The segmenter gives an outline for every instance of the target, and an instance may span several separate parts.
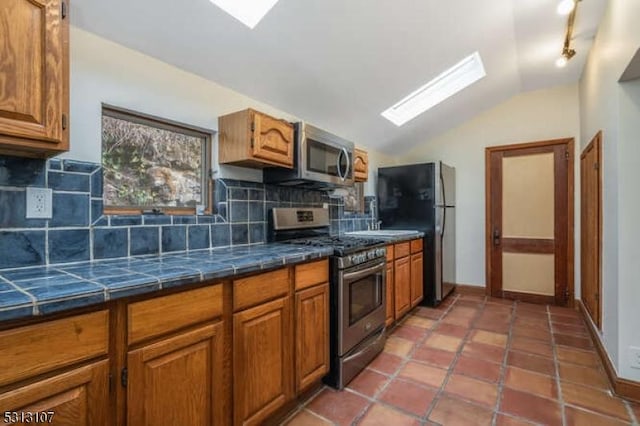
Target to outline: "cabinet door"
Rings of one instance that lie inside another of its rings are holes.
[[[146,425],[145,426],[199,425],[203,426],[224,424],[223,402],[225,398],[223,387],[223,330],[222,321],[195,329],[130,352],[128,356],[128,387],[127,392],[128,426]]]
[[[0,395],[0,422],[4,421],[4,417],[6,412],[53,412],[50,424],[61,426],[81,426],[106,425],[110,424],[109,395],[109,372],[108,361],[104,360],[10,391]],[[43,415],[38,417],[38,423],[49,423]],[[36,419],[32,418],[27,423],[36,423]]]
[[[393,262],[389,262],[391,263],[387,263],[386,272],[386,319],[385,323],[387,327],[394,322],[395,317],[394,302],[395,295],[394,288],[394,273]]]
[[[311,384],[322,378],[329,370],[329,283],[296,292],[296,380],[298,392],[305,389]]]
[[[366,182],[368,179],[368,152],[356,149],[354,151],[353,168],[354,166],[354,178],[356,182]]]
[[[410,257],[406,256],[396,260],[394,265],[395,281],[395,318],[398,319],[402,317],[411,308],[411,304]]]
[[[283,120],[276,119],[267,115],[256,112],[254,111],[252,129],[253,127],[253,140],[252,145],[254,157],[269,161],[289,168],[293,167],[294,137],[293,126],[289,123]]]
[[[66,126],[68,111],[68,18],[63,19],[62,11],[68,9],[67,5],[63,5],[63,0],[1,0],[0,5],[0,88],[0,150],[6,152],[32,150],[66,150],[68,146],[68,130]]]
[[[421,253],[411,255],[411,306],[414,307],[418,305],[422,301],[424,292],[423,285],[423,254]]]
[[[234,314],[234,339],[233,343],[234,365],[234,416],[236,425],[259,425],[270,415],[294,397],[293,337],[291,307],[291,297],[284,297]]]

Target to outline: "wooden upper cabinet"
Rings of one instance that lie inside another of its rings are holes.
[[[234,425],[260,425],[271,415],[294,397],[293,326],[290,295],[240,312],[233,314],[233,369]]]
[[[144,425],[170,426],[175,425],[197,425],[201,426],[225,424],[225,415],[223,411],[224,391],[224,371],[225,365],[223,355],[224,345],[222,321],[197,328],[129,352],[128,359],[128,376],[127,403],[128,419],[127,424],[131,426]]]
[[[53,413],[51,420],[43,414],[26,422],[17,421],[16,424],[35,423],[50,424],[60,426],[105,426],[110,424],[109,393],[109,370],[108,361],[104,360],[35,382],[8,392],[0,394],[0,412],[4,416],[8,413],[14,412],[18,413],[22,412],[41,413],[49,412]]]
[[[69,149],[69,18],[65,15],[68,8],[67,0],[1,0],[0,8],[0,154],[8,154],[41,157],[50,156]]]
[[[366,182],[368,179],[369,164],[367,152],[359,149],[355,149],[354,152],[353,164],[354,172],[354,178],[356,182]]]
[[[293,125],[288,122],[251,109],[241,111],[219,117],[219,163],[224,164],[232,164],[243,166],[260,168],[275,166],[293,168],[294,154],[294,132]]]
[[[312,384],[320,380],[329,370],[329,282],[297,292],[295,297],[296,305],[296,374],[297,392],[303,391]]]
[[[414,307],[418,305],[423,299],[424,292],[423,283],[423,253],[411,254],[411,306]]]

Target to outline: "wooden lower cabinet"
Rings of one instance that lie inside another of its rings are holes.
[[[278,409],[294,397],[293,336],[291,309],[291,296],[286,296],[234,314],[233,319],[233,353],[234,425],[259,425]]]
[[[214,425],[224,425],[224,415],[222,411],[223,375],[223,325],[222,321],[191,330],[129,352],[128,357],[128,378],[129,382],[127,404],[129,426]]]
[[[411,254],[411,307],[417,306],[423,299],[424,290],[423,285],[423,253]]]
[[[296,323],[296,391],[301,392],[319,380],[329,371],[329,283],[321,285],[297,292],[295,297],[296,301],[295,311]]]
[[[394,274],[393,261],[388,263],[387,262],[386,273],[386,318],[385,325],[388,326],[392,324],[395,319],[395,310],[394,306],[395,290],[394,292],[395,287]]]
[[[109,402],[109,365],[107,360],[103,360],[33,383],[5,393],[0,394],[0,413],[3,417],[0,421],[5,421],[6,414],[25,412],[38,413],[53,412],[52,421],[41,421],[47,417],[38,416],[38,423],[48,423],[58,426],[78,426],[109,425],[111,421]],[[19,424],[30,423],[37,423],[32,417],[31,421],[15,422]]]
[[[406,256],[395,260],[394,264],[395,284],[395,292],[394,296],[395,304],[395,318],[398,319],[410,310],[411,306],[411,273],[410,256]]]

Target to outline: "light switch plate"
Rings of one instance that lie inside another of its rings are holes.
[[[629,355],[630,367],[640,369],[640,347],[636,347],[630,346],[629,349]]]
[[[52,189],[44,188],[26,187],[26,219],[52,219]]]

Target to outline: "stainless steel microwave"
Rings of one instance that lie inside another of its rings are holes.
[[[265,183],[302,186],[319,189],[352,186],[354,182],[353,171],[354,143],[313,126],[303,123],[294,124],[296,143],[294,149],[294,168],[290,169],[271,167],[264,169],[263,179]]]

